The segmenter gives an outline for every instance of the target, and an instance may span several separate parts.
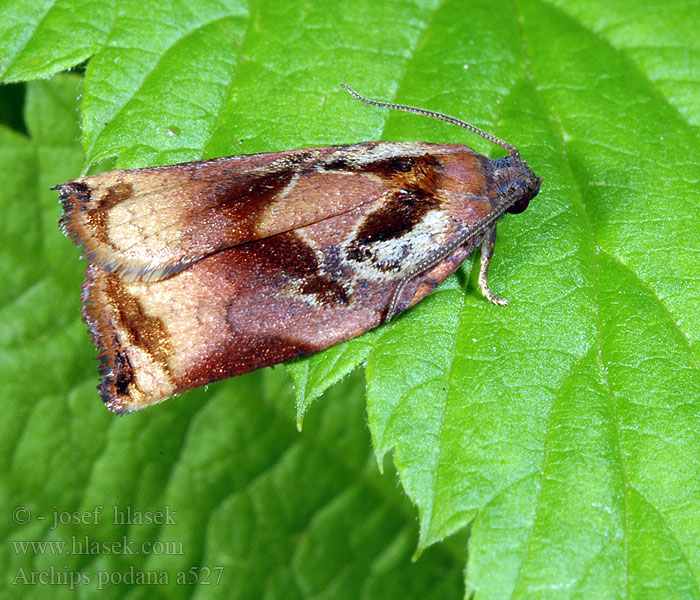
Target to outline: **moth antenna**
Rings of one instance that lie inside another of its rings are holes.
[[[511,156],[517,156],[518,152],[517,148],[511,144],[497,137],[487,133],[470,124],[444,114],[424,109],[403,105],[372,100],[362,96],[345,84],[340,84],[340,86],[354,97],[362,102],[373,106],[392,109],[426,116],[445,121],[466,129],[478,135],[487,140],[508,150]]]

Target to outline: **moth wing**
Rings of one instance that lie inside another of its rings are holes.
[[[92,264],[88,267],[84,292],[84,313],[101,353],[103,378],[100,389],[103,400],[115,412],[133,411],[204,384],[312,353],[360,335],[384,321],[391,306],[398,312],[416,303],[458,267],[483,236],[482,217],[493,210],[486,181],[458,181],[452,160],[471,161],[471,155],[453,157],[432,155],[416,161],[402,183],[390,193],[334,217],[208,255],[185,270],[159,282],[127,281]],[[473,179],[471,168],[464,171]]]
[[[61,223],[63,229],[84,251],[86,258],[102,268],[116,273],[128,280],[159,280],[178,272],[204,257],[220,250],[294,229],[343,213],[382,196],[390,186],[396,164],[434,149],[436,145],[416,143],[366,142],[358,145],[311,148],[274,153],[228,157],[161,167],[112,171],[80,178],[58,186],[64,211]]]

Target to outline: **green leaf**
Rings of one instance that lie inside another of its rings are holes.
[[[76,65],[87,59],[107,41],[110,28],[115,18],[115,3],[98,0],[3,0],[0,4],[0,77],[5,81],[20,81],[46,77]]]
[[[224,566],[225,585],[193,588],[175,583],[140,591],[123,583],[106,586],[114,597],[149,595],[392,597],[456,596],[464,542],[459,536],[429,549],[430,544],[469,528],[466,592],[480,598],[700,597],[699,433],[700,237],[698,141],[700,78],[697,2],[519,1],[506,5],[483,1],[355,2],[170,2],[144,11],[142,3],[10,2],[0,7],[0,75],[7,82],[45,76],[89,59],[82,89],[82,138],[88,166],[117,155],[120,166],[142,166],[203,157],[374,139],[460,141],[494,157],[499,149],[445,123],[363,107],[336,87],[342,81],[373,97],[418,105],[455,115],[514,143],[545,184],[527,212],[502,220],[491,272],[491,288],[512,300],[507,309],[489,305],[479,293],[473,259],[418,306],[370,334],[290,366],[297,387],[297,417],[283,373],[264,371],[198,391],[141,414],[114,421],[96,402],[93,354],[78,315],[78,254],[53,228],[59,211],[46,188],[81,172],[74,99],[80,94],[76,78],[30,84],[25,119],[31,138],[2,128],[0,175],[4,183],[2,289],[0,375],[7,386],[0,450],[5,465],[0,488],[5,506],[29,505],[37,513],[130,505],[141,511],[170,505],[180,520],[175,527],[70,524],[52,532],[46,523],[3,523],[7,590],[27,590],[12,584],[18,568],[120,573],[131,566],[172,576],[193,566]],[[20,555],[9,542],[20,539],[64,539],[86,533],[106,542],[120,538],[183,542],[185,554],[126,557],[107,552],[79,557]],[[420,520],[417,564],[405,563],[415,548],[410,510],[390,479],[375,470],[389,451]],[[376,458],[369,459],[362,415],[362,384],[350,372],[365,363],[368,421]],[[310,414],[299,436],[292,429],[319,395],[345,377]]]

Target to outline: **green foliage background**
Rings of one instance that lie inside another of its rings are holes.
[[[100,586],[105,598],[586,598],[700,598],[700,230],[698,136],[700,121],[700,5],[694,1],[517,0],[507,3],[450,0],[266,1],[0,0],[0,78],[11,85],[0,87],[1,278],[0,295],[0,465],[2,597],[91,597]],[[507,309],[489,305],[477,291],[472,260],[416,308],[368,335],[292,365],[289,369],[267,369],[199,390],[124,419],[109,415],[97,400],[95,354],[79,316],[80,254],[58,231],[56,194],[47,189],[87,170],[172,163],[196,158],[368,140],[460,141],[494,157],[500,150],[445,123],[372,109],[356,102],[337,87],[342,81],[369,95],[455,114],[514,143],[545,184],[527,212],[502,220],[492,271],[492,288],[512,300]],[[114,507],[136,511],[172,511],[174,524],[115,524]],[[22,546],[22,541],[74,542],[97,541],[101,549],[80,554]],[[176,542],[176,547],[127,555],[107,543]],[[130,585],[139,573],[153,573],[165,584]],[[78,513],[104,506],[97,524]],[[53,527],[54,510],[71,522]],[[65,578],[83,576],[72,591]],[[80,65],[80,74],[57,74]]]

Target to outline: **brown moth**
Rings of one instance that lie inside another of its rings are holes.
[[[83,314],[99,351],[102,380],[98,388],[107,408],[116,413],[132,412],[198,386],[313,353],[362,334],[417,303],[447,277],[478,246],[481,252],[480,288],[491,303],[507,304],[488,289],[487,275],[496,235],[496,222],[506,213],[523,212],[542,184],[512,145],[451,117],[421,109],[369,100],[344,86],[349,93],[367,104],[430,116],[461,126],[508,150],[509,156],[492,160],[463,145],[379,141],[220,158],[160,167],[113,171],[79,178],[57,186],[63,207],[62,230],[83,249],[88,262],[83,290]]]

